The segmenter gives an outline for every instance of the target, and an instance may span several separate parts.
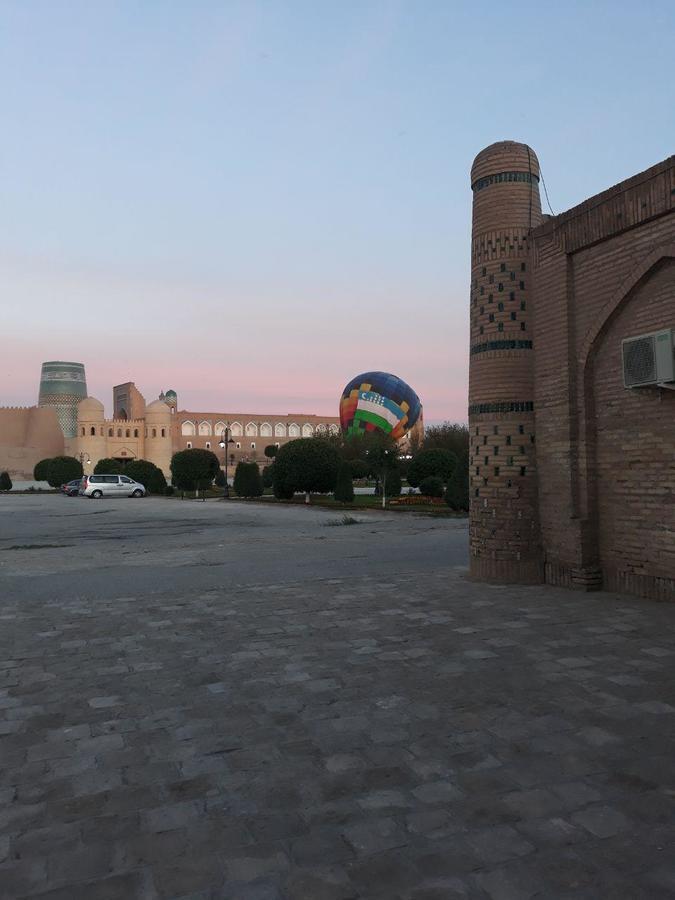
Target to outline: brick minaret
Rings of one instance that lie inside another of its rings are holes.
[[[471,342],[469,398],[471,512],[470,516],[471,577],[492,582],[535,583],[542,580],[543,569],[537,506],[537,479],[535,455],[533,361],[530,296],[529,234],[541,221],[538,159],[528,145],[512,142],[498,142],[480,152],[472,165],[473,216],[471,266]]]

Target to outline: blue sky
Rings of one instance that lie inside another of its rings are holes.
[[[378,368],[396,372],[418,390],[428,420],[465,419],[471,160],[482,147],[502,138],[527,141],[538,154],[555,213],[669,156],[675,146],[675,82],[672,62],[675,3],[474,4],[445,2],[28,2],[0,2],[0,101],[4,132],[0,150],[0,281],[4,326],[0,335],[0,404],[33,403],[42,359],[61,358],[85,362],[90,390],[109,406],[111,384],[133,378],[148,398],[171,386],[187,408],[335,413],[341,388],[357,372]],[[90,322],[105,322],[111,338],[93,337]]]

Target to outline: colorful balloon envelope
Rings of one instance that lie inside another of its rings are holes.
[[[340,403],[340,418],[343,432],[348,436],[377,431],[390,435],[395,440],[400,440],[415,425],[422,411],[422,406],[418,396],[406,383],[396,376],[385,372],[369,372],[357,376],[346,385]]]

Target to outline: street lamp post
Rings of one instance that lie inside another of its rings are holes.
[[[223,499],[229,499],[228,467],[228,445],[234,442],[230,435],[230,429],[229,424],[225,426],[219,445],[221,449],[224,449],[225,475],[225,482],[223,492]]]

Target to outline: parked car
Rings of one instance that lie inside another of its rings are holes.
[[[82,478],[78,478],[69,482],[61,485],[61,492],[68,496],[76,496],[78,495],[82,480]]]
[[[96,499],[106,496],[115,497],[131,497],[138,498],[147,495],[145,486],[124,475],[107,475],[102,474],[98,475],[82,476],[78,494]]]

